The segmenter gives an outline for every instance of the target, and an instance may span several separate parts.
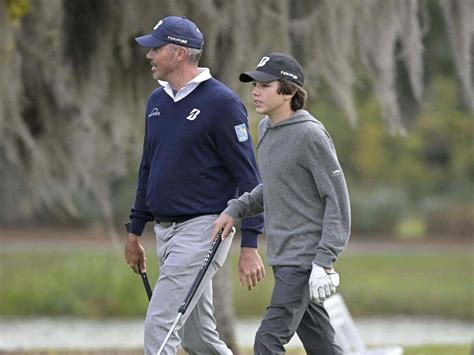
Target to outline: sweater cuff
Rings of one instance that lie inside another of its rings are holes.
[[[318,265],[322,267],[331,268],[333,263],[335,262],[335,258],[334,255],[322,252],[323,251],[318,251],[313,261],[313,263]]]
[[[241,228],[241,247],[256,248],[257,248],[258,244],[258,233],[254,231],[248,230],[242,230]]]
[[[138,219],[132,219],[130,225],[129,229],[129,233],[136,234],[134,235],[141,236],[142,234],[144,229],[147,222],[147,221],[142,220]]]

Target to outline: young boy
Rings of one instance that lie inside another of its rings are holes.
[[[333,294],[339,282],[338,275],[332,267],[337,257],[346,247],[350,232],[350,205],[345,179],[332,141],[324,126],[309,113],[303,109],[307,95],[303,88],[304,74],[300,64],[291,56],[272,52],[262,58],[255,71],[242,73],[239,80],[243,82],[253,82],[252,98],[256,111],[265,115],[259,126],[258,158],[262,181],[256,188],[237,199],[229,201],[228,206],[214,223],[213,237],[224,227],[223,238],[227,236],[233,225],[239,220],[264,212],[268,264],[273,268],[275,282],[270,304],[255,337],[254,354],[281,354],[285,352],[284,346],[296,331],[308,354],[342,354],[342,350],[334,341],[334,332],[322,302]]]

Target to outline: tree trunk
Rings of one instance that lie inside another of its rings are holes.
[[[239,351],[236,340],[234,328],[235,320],[235,313],[234,311],[232,286],[234,282],[238,282],[238,280],[233,280],[231,276],[230,264],[229,260],[224,265],[216,274],[213,279],[213,289],[214,301],[215,315],[217,323],[217,329],[220,335],[220,337],[228,346],[234,354],[238,355]],[[228,258],[230,260],[230,251]]]

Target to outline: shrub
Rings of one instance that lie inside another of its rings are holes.
[[[409,204],[405,191],[400,189],[385,187],[378,187],[373,189],[356,189],[351,192],[352,224],[352,231],[363,233],[389,233],[393,232],[395,227],[401,220],[405,210]]]

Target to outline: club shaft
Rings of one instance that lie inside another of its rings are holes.
[[[222,231],[217,234],[217,235],[213,241],[206,257],[202,263],[199,271],[194,280],[192,285],[179,309],[179,313],[185,314],[185,313],[206,273],[213,258],[216,253],[218,248],[221,243],[222,239],[221,240]]]
[[[201,265],[200,269],[194,280],[192,285],[185,298],[178,311],[178,315],[175,320],[173,324],[167,334],[158,351],[157,355],[160,355],[177,325],[181,317],[186,311],[199,287],[214,257],[221,242],[222,230],[217,235],[213,241],[209,250],[204,260]]]
[[[179,312],[171,327],[166,336],[157,353],[157,355],[161,355],[161,353],[163,350],[177,325],[180,319],[183,314],[180,312]]]

